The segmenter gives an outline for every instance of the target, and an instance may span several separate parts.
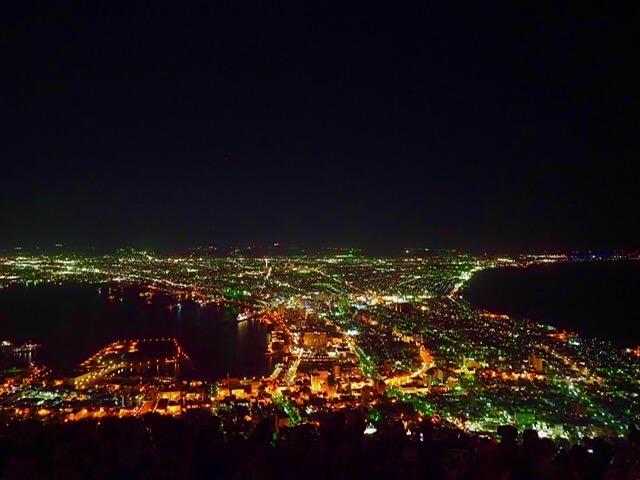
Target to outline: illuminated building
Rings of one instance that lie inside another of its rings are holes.
[[[536,372],[542,372],[544,369],[544,361],[542,358],[538,357],[535,355],[530,355],[529,358],[529,363]]]
[[[324,349],[327,345],[328,338],[326,332],[305,332],[303,336],[303,346],[318,349]]]

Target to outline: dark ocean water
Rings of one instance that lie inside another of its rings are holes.
[[[109,343],[119,339],[135,338],[176,337],[190,357],[195,368],[194,375],[204,379],[222,378],[227,375],[244,377],[268,375],[271,371],[270,359],[265,356],[267,330],[253,321],[234,322],[239,310],[228,306],[202,306],[184,301],[181,308],[168,308],[176,301],[168,297],[155,297],[149,305],[138,289],[130,288],[120,292],[113,291],[115,299],[109,299],[109,288],[89,285],[54,285],[20,286],[16,285],[0,290],[0,340],[9,340],[17,344],[29,340],[43,345],[36,353],[36,362],[61,370],[72,368]]]
[[[486,270],[475,274],[462,295],[475,306],[514,317],[529,319],[567,329],[589,337],[594,337],[609,341],[622,347],[640,345],[640,310],[637,303],[640,298],[640,261],[620,261],[616,262],[593,262],[537,265],[527,268],[505,268]]]

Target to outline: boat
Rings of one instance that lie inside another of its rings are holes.
[[[0,347],[3,352],[12,353],[24,353],[33,352],[37,350],[40,345],[34,343],[28,342],[18,346],[14,345],[10,342],[5,340],[5,341],[0,342]]]

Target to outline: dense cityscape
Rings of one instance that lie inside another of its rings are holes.
[[[640,479],[640,331],[637,304],[640,270],[639,189],[630,169],[640,152],[640,95],[636,47],[640,14],[637,2],[290,2],[50,2],[24,0],[3,2],[0,17],[2,131],[0,201],[0,480],[173,479],[625,480]]]
[[[264,257],[247,249],[220,256],[211,251],[195,251],[181,258],[130,250],[102,256],[11,254],[0,258],[0,285],[78,282],[105,286],[114,298],[125,288],[140,288],[140,296],[152,301],[155,296],[168,295],[176,302],[168,308],[181,308],[181,302],[232,304],[240,307],[236,322],[262,322],[269,330],[265,354],[273,357],[276,365],[269,377],[244,379],[222,378],[214,382],[180,376],[180,367],[191,360],[175,339],[124,339],[108,346],[70,372],[57,372],[35,362],[17,369],[11,360],[17,353],[37,349],[37,345],[14,345],[4,338],[0,404],[4,420],[36,418],[44,422],[66,422],[88,417],[139,416],[149,412],[180,416],[192,410],[223,416],[234,414],[247,430],[263,418],[272,418],[279,429],[315,421],[329,411],[365,411],[370,432],[381,417],[401,419],[409,435],[424,417],[468,432],[494,434],[502,424],[539,431],[540,435],[575,443],[586,437],[624,437],[629,424],[639,423],[638,399],[640,371],[637,349],[617,349],[609,343],[495,312],[475,310],[461,295],[466,282],[479,270],[504,266],[524,267],[545,262],[610,261],[637,258],[633,255],[528,255],[504,257],[477,257],[453,251],[406,251],[403,257],[370,258],[350,250],[312,255],[284,253]]]

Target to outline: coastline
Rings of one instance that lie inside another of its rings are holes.
[[[636,259],[615,260],[587,260],[537,263],[521,265],[496,265],[479,269],[460,287],[458,296],[478,312],[483,311],[547,325],[576,334],[582,337],[611,342],[621,348],[640,345],[640,331],[629,327],[630,321],[633,317],[636,297],[633,286],[639,283],[629,281],[630,277],[640,278],[640,262]],[[606,305],[617,308],[606,311]],[[611,289],[616,296],[607,296]],[[616,284],[611,280],[619,276]],[[616,333],[623,328],[624,334]]]

